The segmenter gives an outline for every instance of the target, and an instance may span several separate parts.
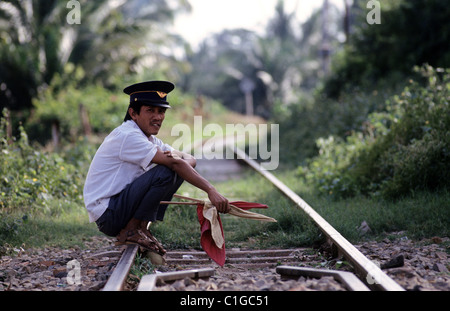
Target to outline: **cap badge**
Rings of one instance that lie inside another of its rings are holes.
[[[167,93],[162,92],[160,91],[156,91],[156,93],[161,97],[159,98],[163,98],[167,96]]]

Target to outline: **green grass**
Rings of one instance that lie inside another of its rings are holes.
[[[54,211],[40,212],[29,215],[24,220],[22,214],[16,213],[2,214],[2,220],[4,223],[0,232],[0,237],[2,241],[2,245],[0,245],[0,255],[10,253],[15,247],[32,248],[36,248],[48,246],[52,246],[66,248],[76,246],[84,247],[84,241],[95,235],[102,235],[97,229],[95,224],[89,223],[87,213],[84,207],[74,204],[70,204],[59,209],[59,212]]]
[[[287,183],[291,182],[291,188],[302,196],[304,200],[341,233],[345,237],[351,241],[356,242],[366,238],[374,238],[381,237],[390,232],[401,231],[406,231],[409,237],[417,239],[435,236],[449,236],[450,220],[450,192],[446,190],[435,192],[424,191],[415,193],[410,196],[395,201],[379,198],[373,198],[361,196],[339,200],[335,200],[327,196],[319,196],[301,182],[291,173],[285,174],[281,178]],[[372,234],[362,237],[356,230],[360,225],[362,221],[366,221],[372,230]]]

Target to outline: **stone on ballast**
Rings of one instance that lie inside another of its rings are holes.
[[[448,270],[445,265],[444,265],[440,263],[435,263],[433,266],[433,270],[439,272],[448,272]]]

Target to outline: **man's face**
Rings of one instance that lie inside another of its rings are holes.
[[[143,105],[140,109],[140,114],[136,113],[132,108],[129,108],[129,112],[132,119],[136,122],[139,127],[145,134],[148,138],[152,135],[157,135],[161,127],[165,117],[165,112],[167,108],[160,107],[154,106],[149,106]]]

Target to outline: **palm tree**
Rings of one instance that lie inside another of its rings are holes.
[[[164,0],[151,1],[141,0],[113,0],[80,0],[81,16],[81,24],[69,24],[66,18],[71,9],[66,7],[68,0],[16,0],[14,1],[0,1],[0,106],[16,110],[31,107],[31,99],[37,95],[39,89],[51,83],[55,74],[64,72],[64,66],[69,63],[82,67],[85,73],[84,83],[99,82],[106,86],[113,86],[115,77],[135,73],[148,64],[157,65],[168,61],[173,63],[173,57],[166,50],[179,42],[179,38],[168,33],[164,26],[171,22],[178,11],[191,9],[187,0],[170,1]]]
[[[300,94],[309,92],[317,86],[323,74],[320,59],[320,54],[322,39],[322,17],[320,11],[314,12],[308,20],[302,24],[297,24],[294,12],[287,11],[283,0],[279,0],[275,8],[273,17],[268,21],[265,35],[260,35],[245,29],[226,30],[204,40],[198,52],[189,54],[186,59],[195,69],[185,75],[183,83],[184,89],[210,96],[219,100],[231,109],[241,112],[246,112],[245,97],[241,89],[243,81],[250,81],[253,85],[253,100],[255,114],[265,117],[270,118],[275,101],[286,105],[297,102]],[[330,4],[328,10],[328,18],[326,22],[329,24],[328,37],[329,47],[333,48],[339,45],[337,38],[342,29],[339,23],[342,18],[341,14],[336,7]]]
[[[186,75],[184,81],[184,88],[193,92],[201,93],[221,100],[228,108],[244,113],[248,110],[246,103],[246,94],[245,85],[251,85],[255,113],[261,116],[270,117],[271,109],[273,102],[273,96],[279,96],[282,91],[282,85],[295,69],[295,67],[299,60],[298,49],[296,45],[298,41],[292,28],[293,13],[286,13],[283,1],[279,1],[275,11],[275,15],[268,23],[266,36],[260,36],[253,32],[245,29],[226,30],[205,40],[200,47],[199,51],[188,56],[188,61],[196,69]]]

